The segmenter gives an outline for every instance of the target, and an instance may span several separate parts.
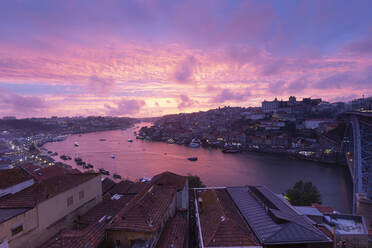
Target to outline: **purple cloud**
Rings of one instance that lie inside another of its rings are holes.
[[[229,89],[222,89],[218,95],[213,98],[212,98],[211,102],[216,103],[223,103],[227,101],[239,102],[240,101],[246,100],[251,94],[248,88],[247,88],[240,92],[233,92]]]
[[[94,75],[89,78],[89,82],[86,88],[90,92],[99,95],[106,95],[115,90],[116,85],[114,80],[109,78],[105,78],[99,77]]]
[[[192,81],[192,78],[194,70],[196,65],[196,61],[194,57],[192,56],[188,56],[183,62],[177,66],[174,72],[174,79],[179,83],[188,83]]]
[[[198,101],[195,101],[190,98],[186,95],[185,94],[181,94],[179,97],[180,103],[178,105],[178,109],[182,110],[183,109],[191,107],[198,103]]]
[[[123,99],[125,100],[121,100],[116,103],[115,102],[115,106],[112,106],[108,104],[105,104],[106,114],[112,116],[116,116],[133,115],[138,114],[145,105],[146,107],[146,102],[142,100],[129,100]]]
[[[0,104],[2,105],[2,109],[6,110],[6,108],[10,110],[9,114],[24,116],[29,116],[35,114],[41,114],[48,109],[48,105],[43,98],[35,96],[26,96],[14,93],[0,87],[1,92],[0,95]]]
[[[372,53],[372,39],[368,39],[370,40],[357,41],[350,44],[346,46],[346,50],[359,55],[371,55]]]

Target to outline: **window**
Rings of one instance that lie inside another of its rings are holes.
[[[80,191],[79,194],[79,200],[83,199],[84,197],[84,191]]]
[[[21,224],[11,229],[12,235],[13,236],[14,236],[19,233],[23,231],[23,224]]]
[[[71,206],[73,203],[73,196],[71,196],[67,198],[67,206]]]

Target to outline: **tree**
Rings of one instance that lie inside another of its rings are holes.
[[[188,174],[189,187],[192,188],[199,188],[206,187],[201,180],[199,176],[195,175]]]
[[[301,180],[297,182],[296,182],[292,189],[288,189],[285,193],[285,197],[292,205],[297,206],[309,206],[313,203],[316,203],[321,204],[321,196],[316,186],[311,183],[313,182],[304,182]]]

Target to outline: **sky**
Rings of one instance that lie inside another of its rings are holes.
[[[331,102],[348,100],[372,95],[372,0],[311,0],[307,1],[289,0],[225,0],[193,0],[189,1],[171,0],[158,1],[150,0],[1,0],[0,5],[0,116],[34,117],[103,115],[139,117],[159,116],[167,114],[205,110],[222,106],[259,106],[262,100],[285,99],[294,94],[298,99],[305,97],[321,98]]]

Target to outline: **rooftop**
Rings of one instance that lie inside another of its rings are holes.
[[[227,189],[238,209],[257,237],[260,241],[260,243],[265,245],[272,244],[305,243],[314,243],[331,242],[331,240],[323,233],[312,225],[310,220],[305,216],[298,213],[285,199],[278,196],[263,186],[244,186],[242,187],[231,187]]]
[[[148,185],[145,189],[136,195],[134,199],[130,201],[128,205],[120,211],[116,217],[114,218],[112,223],[109,227],[109,229],[127,229],[139,231],[146,231],[151,232],[157,229],[158,226],[161,222],[165,213],[172,201],[176,192],[174,188],[170,187],[166,187],[157,185]]]
[[[323,206],[316,203],[315,203],[311,205],[313,206],[311,207],[316,207],[314,208],[318,209],[318,211],[324,214],[331,213],[333,213],[335,210],[331,207],[327,206]]]
[[[127,205],[130,200],[134,198],[134,196],[129,196],[115,195],[112,197],[109,195],[105,195],[102,201],[84,215],[80,217],[79,222],[81,224],[85,224],[87,225],[96,222],[102,218],[104,216],[109,216],[113,217],[123,208]]]
[[[210,189],[206,190],[197,190],[198,207],[204,246],[218,247],[239,246],[244,246],[259,245],[252,231],[239,213],[239,211],[234,204],[226,189]]]
[[[359,216],[352,215],[336,214],[326,214],[324,217],[327,223],[331,226],[335,226],[336,228],[336,233],[341,235],[346,234],[368,234],[368,230],[365,223],[364,222],[363,217]],[[329,229],[331,228],[330,226]]]
[[[105,194],[115,186],[117,184],[114,181],[107,177],[103,178],[102,177],[101,183],[102,181],[102,193]]]
[[[12,169],[4,170],[0,170],[0,189],[4,189],[31,179],[33,178],[26,172],[19,168],[14,168]]]
[[[67,174],[72,174],[81,173],[79,170],[75,169],[71,169],[65,168],[58,166],[55,165],[46,167],[41,167],[36,165],[30,164],[24,164],[26,165],[22,165],[22,168],[28,172],[35,180],[40,181],[57,176]]]
[[[29,210],[31,208],[17,208],[13,209],[0,209],[0,223],[7,221],[7,220],[12,218]]]
[[[144,183],[138,182],[135,183],[131,181],[127,180],[123,181],[122,181],[113,186],[109,191],[111,195],[117,194],[128,195],[134,195],[138,193],[144,189],[148,183]]]
[[[183,190],[184,187],[187,179],[187,177],[185,176],[178,175],[168,171],[167,171],[153,177],[151,181],[153,184],[169,186],[176,187],[177,192],[178,191]]]
[[[166,226],[162,233],[156,246],[156,248],[167,248],[172,247],[177,248],[181,248],[185,247],[186,229],[187,224],[185,218],[181,215],[183,214],[178,213],[178,214],[167,222]]]
[[[78,248],[97,247],[101,243],[104,238],[105,233],[104,229],[106,222],[102,220],[101,222],[97,222],[93,224],[82,230],[71,230],[67,229],[62,231],[42,245],[40,248]]]
[[[55,196],[74,187],[100,175],[95,173],[80,173],[78,174],[65,174],[50,178],[40,182],[36,183],[29,187],[23,190],[11,195],[7,195],[1,198],[0,199],[0,208],[32,208],[39,203]]]

